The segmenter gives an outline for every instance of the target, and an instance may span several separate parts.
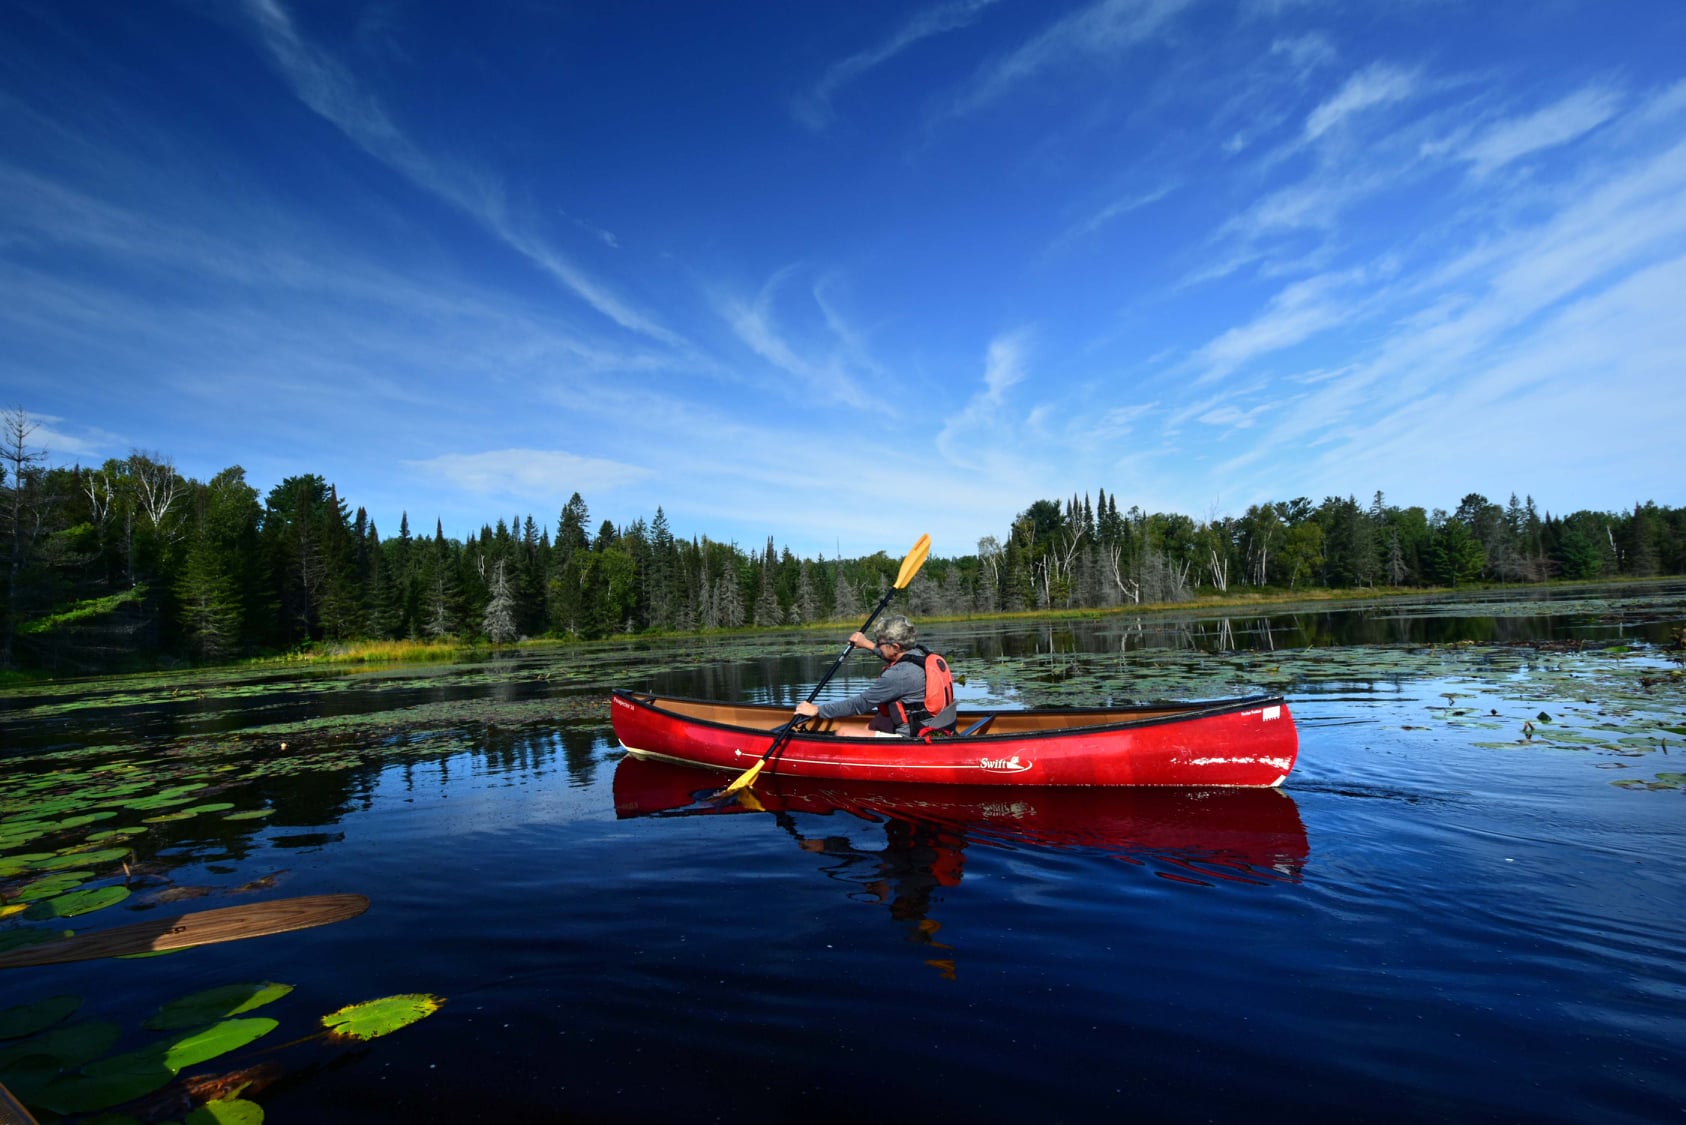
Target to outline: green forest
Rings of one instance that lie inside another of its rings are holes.
[[[593,526],[587,502],[576,491],[550,523],[528,514],[494,520],[466,541],[401,524],[384,534],[319,474],[289,476],[262,494],[235,465],[204,481],[182,477],[166,457],[138,453],[94,467],[50,467],[30,442],[33,425],[21,409],[0,413],[0,544],[6,553],[0,667],[68,674],[218,661],[290,651],[313,642],[447,638],[503,644],[527,637],[600,638],[613,634],[774,627],[823,621],[857,622],[895,578],[900,558],[798,558],[769,537],[764,546],[673,536],[662,508],[621,525],[606,519]],[[1144,512],[1101,487],[1093,496],[1033,500],[999,535],[985,535],[970,554],[929,558],[902,603],[914,618],[1174,603],[1217,592],[1458,586],[1686,574],[1686,512],[1646,501],[1612,511],[1539,512],[1531,497],[1498,503],[1472,492],[1446,512],[1336,496],[1252,505],[1242,516],[1200,520],[1178,513]]]

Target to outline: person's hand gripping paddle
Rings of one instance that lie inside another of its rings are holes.
[[[895,583],[885,594],[859,631],[865,633],[885,608],[896,592],[908,586],[921,568],[930,551],[930,536],[926,534],[920,537],[903,561]],[[758,775],[786,744],[793,733],[808,720],[799,715],[777,729],[776,736],[764,754],[750,768],[714,796],[721,797],[732,795],[751,786]],[[854,649],[852,642],[845,642],[843,650],[831,667],[808,694],[807,701],[811,704]]]

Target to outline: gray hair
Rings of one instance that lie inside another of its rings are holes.
[[[879,643],[894,644],[904,649],[913,644],[916,638],[916,628],[907,617],[898,615],[889,618],[880,625],[875,635],[875,640]]]

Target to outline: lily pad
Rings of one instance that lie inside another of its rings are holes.
[[[125,887],[111,886],[74,891],[34,905],[25,914],[26,919],[37,920],[57,917],[66,918],[87,914],[125,900],[131,892]]]
[[[102,850],[81,852],[73,851],[57,856],[52,859],[37,865],[38,869],[48,871],[55,871],[82,865],[95,865],[108,864],[125,859],[131,852],[126,848],[107,848]]]
[[[46,1056],[60,1069],[75,1069],[103,1055],[120,1039],[121,1029],[115,1022],[86,1021],[53,1028],[0,1051],[0,1075],[32,1056]]]
[[[275,1028],[277,1022],[263,1017],[226,1021],[180,1039],[102,1059],[84,1066],[80,1073],[64,1076],[50,1084],[34,1098],[39,1105],[58,1114],[87,1113],[117,1105],[157,1090],[174,1078],[183,1067],[194,1066],[251,1043]]]
[[[0,1039],[18,1038],[32,1035],[65,1019],[79,1008],[82,1002],[82,997],[70,995],[59,995],[38,1001],[33,1004],[0,1009]]]
[[[222,1018],[248,1012],[281,998],[293,990],[293,985],[271,982],[223,986],[194,993],[169,1002],[145,1022],[144,1027],[156,1030],[200,1026]]]
[[[264,1120],[264,1111],[257,1103],[238,1098],[225,1098],[207,1102],[191,1111],[184,1119],[183,1125],[260,1125]]]
[[[444,1000],[430,994],[401,994],[347,1006],[322,1018],[323,1025],[337,1038],[367,1040],[386,1035],[429,1016],[438,1010]]]
[[[23,903],[34,903],[62,895],[78,887],[96,874],[91,871],[66,871],[32,882],[19,890],[16,897]]]

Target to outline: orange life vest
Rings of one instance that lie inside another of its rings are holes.
[[[930,732],[953,733],[955,724],[954,683],[952,673],[944,657],[915,644],[902,653],[894,663],[913,662],[920,664],[925,672],[925,695],[922,703],[906,704],[900,699],[879,707],[880,713],[893,716],[901,723],[908,724],[911,733],[917,736]]]

